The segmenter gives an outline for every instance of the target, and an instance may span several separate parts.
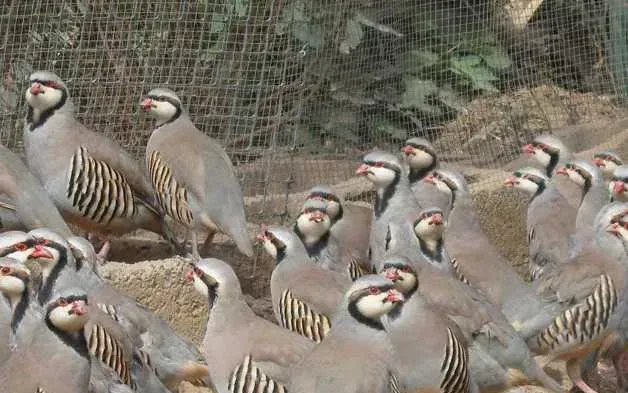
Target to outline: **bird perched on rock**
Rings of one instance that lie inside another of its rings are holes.
[[[333,320],[333,326],[325,340],[318,345],[291,369],[291,377],[287,391],[293,393],[382,393],[399,392],[393,366],[393,350],[381,320],[384,315],[392,311],[405,299],[387,279],[373,275],[367,275],[354,282],[343,297]]]
[[[628,182],[628,166],[624,165],[615,168],[610,179],[609,187],[609,191],[611,195],[611,200],[614,201],[624,202],[628,202],[628,188],[626,185]]]
[[[55,73],[39,70],[30,76],[30,86],[25,93],[28,109],[23,134],[27,164],[44,187],[64,218],[86,231],[103,235],[107,238],[111,235],[118,236],[140,228],[160,234],[170,239],[171,235],[156,207],[151,186],[144,172],[134,159],[113,141],[87,128],[75,118],[75,110],[66,85]],[[105,259],[110,246],[108,240],[100,251],[100,257]]]
[[[504,181],[504,186],[520,189],[530,196],[531,200],[528,207],[526,224],[528,237],[530,273],[533,279],[537,279],[558,264],[565,263],[570,259],[573,242],[571,236],[575,228],[575,209],[571,206],[546,175],[536,168],[527,167],[516,171]]]
[[[327,270],[311,261],[304,246],[294,232],[277,226],[262,227],[262,231],[258,236],[268,254],[275,259],[276,265],[271,276],[270,286],[274,313],[279,324],[283,327],[307,337],[316,342],[322,341],[330,328],[330,322],[346,290],[351,282],[346,274],[339,273]]]
[[[581,191],[576,185],[566,179],[560,178],[553,179],[558,167],[565,162],[573,158],[573,154],[569,148],[556,136],[548,134],[536,136],[533,141],[523,147],[523,152],[528,155],[534,157],[537,162],[542,168],[546,176],[554,181],[555,186],[573,208],[577,209],[580,204]]]
[[[73,235],[71,231],[59,213],[54,203],[50,198],[39,180],[29,170],[20,158],[4,146],[0,145],[0,193],[4,194],[9,198],[0,203],[3,219],[5,215],[15,215],[15,220],[2,220],[2,231],[14,229],[20,230],[24,229],[28,230],[45,227],[53,230],[65,236]]]
[[[90,374],[90,362],[86,343],[82,331],[89,318],[89,311],[87,294],[83,289],[72,287],[52,295],[51,300],[45,304],[38,328],[33,335],[33,339],[28,346],[21,347],[0,368],[0,392],[9,393],[57,392],[78,393],[86,393],[88,389]]]
[[[408,139],[401,150],[404,155],[409,168],[408,175],[408,180],[415,197],[420,205],[427,208],[440,208],[448,217],[449,211],[449,200],[448,196],[442,193],[436,192],[423,180],[435,170],[439,168],[439,162],[435,148],[428,140],[418,137]]]
[[[222,147],[213,139],[199,131],[188,116],[179,98],[173,91],[163,88],[158,88],[150,91],[141,104],[142,109],[156,119],[157,127],[152,133],[146,148],[146,163],[158,202],[164,212],[182,225],[186,226],[191,233],[193,254],[198,258],[197,231],[205,231],[208,235],[203,247],[209,247],[215,233],[220,231],[232,238],[241,252],[250,257],[253,253],[251,241],[247,232],[244,201],[242,191],[230,159]]]
[[[209,316],[202,347],[213,380],[217,388],[216,393],[226,393],[236,391],[249,391],[280,392],[288,382],[288,367],[297,362],[314,346],[313,342],[298,334],[282,328],[256,315],[250,308],[246,302],[238,279],[230,266],[218,259],[206,258],[192,264],[192,269],[188,274],[188,280],[192,281],[196,290],[205,297],[209,307]]]
[[[616,168],[623,165],[623,162],[619,156],[615,151],[610,150],[606,150],[595,153],[592,160],[593,164],[597,166],[600,170],[603,176],[606,180],[610,179],[613,173]]]

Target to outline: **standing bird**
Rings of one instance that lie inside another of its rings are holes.
[[[277,320],[282,327],[298,333],[316,342],[322,342],[331,326],[330,322],[345,292],[351,283],[346,274],[329,271],[311,261],[308,256],[304,246],[293,231],[275,226],[263,227],[262,231],[258,236],[268,254],[275,259],[276,265],[271,275],[270,286],[274,313]]]
[[[438,309],[429,305],[417,292],[419,282],[415,279],[413,283],[403,282],[411,287],[406,291],[402,291],[406,300],[397,309],[383,316],[382,321],[392,344],[395,356],[395,368],[401,391],[411,392],[424,391],[441,391],[461,393],[476,392],[477,387],[470,375],[467,343],[459,327]],[[392,269],[382,271],[381,275],[395,283],[403,279],[398,270]],[[410,266],[410,261],[404,257],[393,255],[387,259],[391,264],[398,259],[405,261],[406,266]]]
[[[504,181],[504,186],[520,189],[527,193],[531,198],[527,212],[527,220],[526,224],[528,237],[530,274],[533,279],[537,279],[557,265],[569,261],[574,243],[572,237],[575,227],[576,212],[545,174],[536,168],[526,167],[515,172]]]
[[[171,235],[154,203],[152,189],[144,172],[135,160],[116,143],[102,135],[88,129],[75,118],[74,108],[67,87],[56,74],[40,70],[30,76],[30,85],[25,94],[28,109],[23,134],[27,165],[39,179],[64,218],[69,222],[91,233],[97,233],[107,238],[111,235],[119,236],[140,228],[152,231],[171,240]],[[110,243],[107,239],[98,255],[105,260],[110,247]]]
[[[18,349],[14,355],[0,368],[0,392],[7,393],[61,392],[68,393],[84,393],[88,391],[90,372],[90,360],[85,339],[82,331],[89,318],[89,313],[87,293],[79,288],[68,288],[52,296],[52,300],[45,304],[42,318],[30,344]]]
[[[609,180],[613,173],[616,168],[623,165],[623,162],[619,156],[615,151],[608,150],[606,151],[602,151],[595,153],[592,160],[593,164],[597,166],[600,170],[605,180]]]
[[[384,315],[393,311],[405,299],[393,286],[391,282],[382,277],[369,275],[359,279],[349,288],[340,305],[333,320],[333,327],[324,341],[318,345],[291,369],[291,377],[287,391],[291,393],[388,393],[400,391],[396,385],[397,381],[393,367],[393,350],[381,320]]]
[[[199,131],[188,116],[176,94],[169,89],[158,88],[150,91],[141,104],[142,109],[155,118],[157,127],[152,133],[146,148],[146,163],[158,203],[166,214],[187,228],[191,233],[193,255],[198,259],[197,231],[205,231],[208,235],[202,248],[208,248],[216,232],[221,231],[233,239],[240,251],[249,257],[253,254],[252,244],[247,231],[243,194],[231,161],[222,147],[213,139]]]
[[[13,229],[21,230],[23,228],[29,230],[39,228],[49,228],[65,236],[70,236],[72,233],[39,180],[34,176],[19,157],[4,146],[0,145],[0,192],[8,197],[0,206],[3,218],[7,215],[15,215],[15,220],[2,220],[2,231]],[[11,221],[15,224],[20,224],[19,227],[11,226],[6,221]]]
[[[556,175],[564,175],[580,187],[582,193],[580,205],[577,212],[575,229],[579,239],[591,239],[595,237],[594,225],[596,216],[601,209],[610,202],[610,195],[608,187],[597,167],[584,160],[568,161],[557,169]]]
[[[246,302],[238,279],[230,266],[218,259],[208,258],[192,264],[192,268],[187,277],[194,285],[195,290],[205,297],[209,307],[209,316],[202,347],[213,380],[217,388],[216,393],[226,393],[236,391],[282,392],[288,381],[288,367],[301,359],[315,344],[306,338],[276,325],[256,315]]]
[[[548,178],[552,178],[556,187],[574,209],[577,209],[580,204],[581,193],[579,188],[574,184],[566,179],[559,178],[555,179],[553,178],[559,166],[568,160],[573,159],[573,154],[569,148],[557,137],[549,134],[544,134],[538,136],[530,143],[523,147],[523,152],[529,156],[533,156],[540,165]]]
[[[609,191],[611,194],[611,200],[621,202],[628,202],[628,186],[627,188],[628,180],[628,165],[623,165],[618,167],[614,170],[610,180],[609,187]]]
[[[331,221],[326,211],[327,205],[323,200],[310,199],[305,201],[297,217],[293,230],[302,241],[309,255],[316,263],[320,258],[328,243],[331,236]]]
[[[430,142],[423,138],[416,137],[407,140],[405,145],[401,149],[409,166],[408,177],[409,183],[416,199],[421,206],[428,208],[439,208],[444,212],[446,217],[449,215],[449,199],[447,195],[436,192],[423,180],[430,174],[440,166],[436,151],[434,147]]]

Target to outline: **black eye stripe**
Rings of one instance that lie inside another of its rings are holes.
[[[395,165],[387,162],[379,161],[364,161],[364,164],[375,167],[377,167],[381,164],[381,167],[389,169],[397,173],[401,173],[401,169]]]

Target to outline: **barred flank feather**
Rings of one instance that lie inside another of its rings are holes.
[[[331,327],[330,321],[327,316],[315,312],[305,303],[293,296],[290,290],[285,290],[282,294],[279,303],[279,310],[282,327],[288,329],[308,338],[313,341],[318,343],[322,341]]]
[[[71,159],[68,174],[67,197],[73,205],[83,216],[102,224],[107,224],[117,217],[129,217],[135,214],[136,207],[132,190],[124,176],[109,166],[106,162],[97,160],[91,157],[85,147],[80,146]]]
[[[237,366],[231,375],[228,386],[228,391],[231,393],[286,393],[286,390],[284,386],[268,377],[263,371],[254,365],[251,356],[247,355],[241,364]]]
[[[88,347],[90,354],[102,361],[106,365],[116,372],[116,373],[125,384],[130,385],[131,380],[128,366],[125,361],[123,352],[118,342],[109,335],[106,330],[99,325],[95,324],[92,328],[88,342]]]
[[[460,281],[468,285],[470,283],[469,282],[466,278],[461,271],[459,264],[456,258],[449,259],[452,266],[454,274]]]
[[[448,328],[448,339],[444,358],[441,364],[441,372],[442,374],[440,386],[442,393],[465,393],[469,392],[470,386],[470,378],[468,370],[468,352],[460,342],[458,338],[450,328]]]
[[[148,162],[148,170],[156,195],[157,200],[160,206],[169,216],[183,224],[189,226],[191,225],[193,218],[188,202],[187,190],[179,185],[176,180],[172,175],[170,168],[168,168],[158,152],[154,151],[150,156]]]

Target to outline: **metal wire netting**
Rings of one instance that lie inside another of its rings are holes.
[[[178,92],[198,128],[221,141],[236,164],[248,197],[261,199],[305,190],[315,183],[337,184],[352,178],[358,156],[375,147],[397,150],[406,138],[414,135],[429,136],[446,159],[484,168],[498,168],[517,157],[521,144],[541,132],[625,116],[628,66],[628,13],[622,0],[492,0],[445,1],[393,0],[382,2],[367,0],[263,0],[189,1],[105,0],[81,1],[9,0],[0,4],[0,42],[2,81],[0,88],[1,141],[18,152],[21,148],[22,118],[25,113],[23,95],[29,73],[40,68],[56,71],[67,83],[83,123],[114,138],[141,159],[152,123],[138,112],[138,100],[154,86],[167,86]],[[602,134],[600,141],[611,143],[613,135]],[[263,202],[255,211],[268,212]]]

